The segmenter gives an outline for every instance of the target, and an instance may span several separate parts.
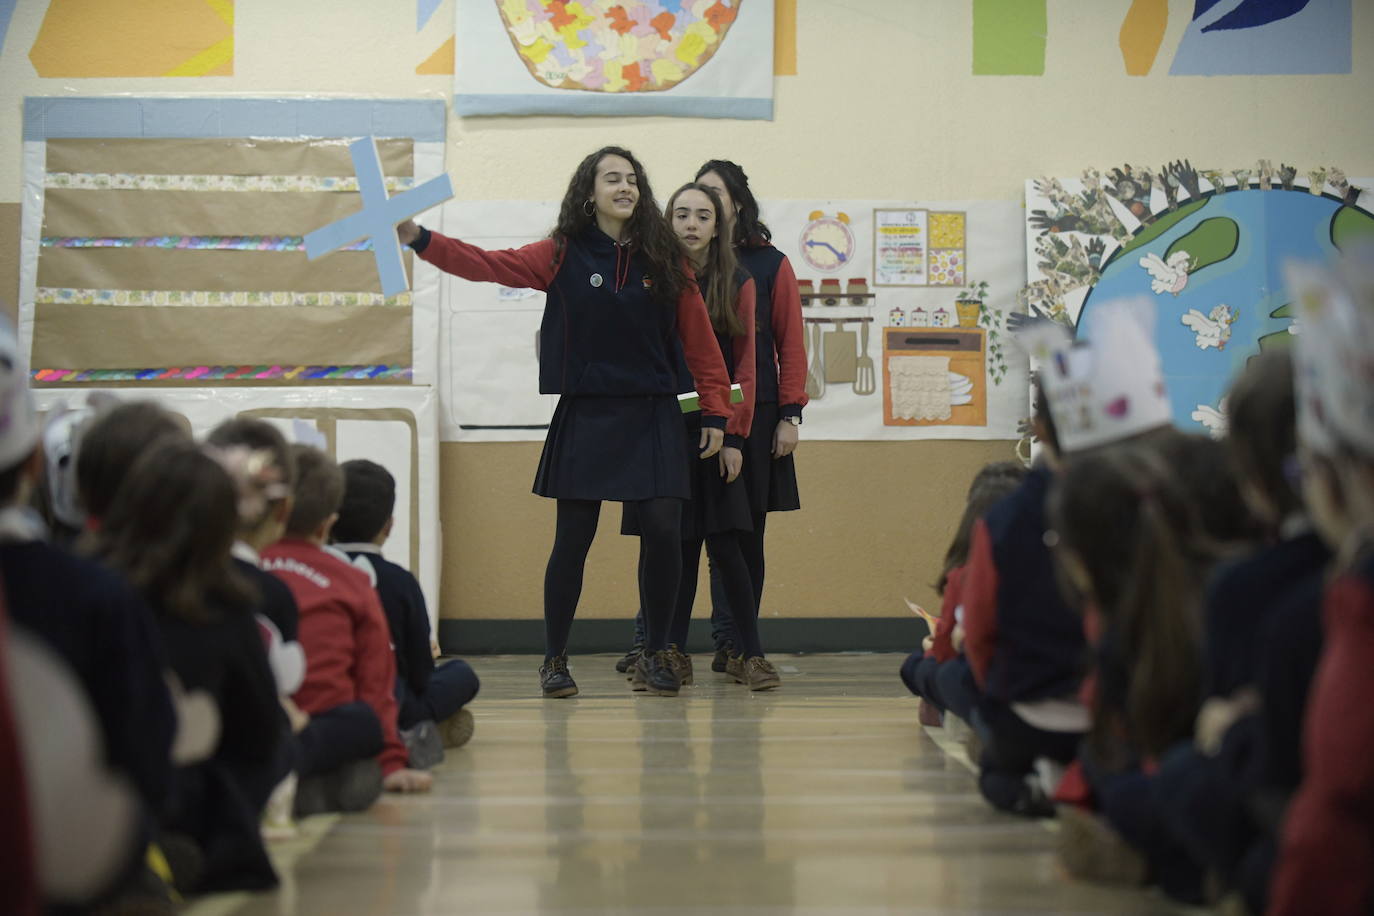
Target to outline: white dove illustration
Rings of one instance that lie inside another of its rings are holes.
[[[1210,310],[1209,314],[1205,315],[1196,309],[1191,309],[1180,317],[1181,323],[1196,333],[1196,347],[1204,350],[1210,347],[1222,350],[1231,337],[1232,325],[1237,317],[1229,305],[1219,304]]]
[[[1176,296],[1183,290],[1187,283],[1191,257],[1186,251],[1176,251],[1165,260],[1152,253],[1142,256],[1138,262],[1151,276],[1151,288],[1156,294],[1171,293]]]
[[[1225,437],[1228,427],[1228,419],[1226,413],[1226,401],[1224,397],[1215,408],[1209,405],[1199,405],[1190,415],[1192,419],[1202,425],[1214,439],[1221,439]]]

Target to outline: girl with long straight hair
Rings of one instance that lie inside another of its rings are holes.
[[[739,478],[745,463],[744,453],[754,411],[755,345],[755,286],[749,274],[738,266],[722,201],[712,188],[691,182],[672,194],[666,212],[670,225],[680,241],[702,287],[718,344],[734,381],[742,387],[743,400],[734,406],[718,468],[700,466],[693,477],[692,498],[685,509],[682,530],[683,570],[669,641],[669,657],[683,682],[694,679],[690,659],[684,652],[696,591],[697,573],[703,544],[730,600],[730,609],[745,660],[743,681],[756,691],[781,686],[777,670],[765,659],[758,633],[752,581],[740,541],[753,527],[746,485]],[[700,420],[688,414],[687,423],[689,441]]]
[[[642,166],[627,149],[606,146],[583,159],[572,176],[551,237],[517,249],[490,252],[407,222],[398,227],[398,236],[425,260],[464,279],[542,290],[548,294],[541,329],[540,392],[560,395],[535,479],[534,493],[557,500],[557,528],[544,582],[545,661],[539,672],[544,697],[572,697],[578,689],[568,670],[565,651],[581,590],[586,556],[595,534],[602,500],[635,504],[643,529],[640,599],[649,624],[645,679],[659,695],[675,695],[680,685],[666,657],[667,637],[681,573],[680,531],[682,504],[691,491],[678,392],[678,353],[682,352],[700,395],[703,425],[697,444],[701,460],[719,453],[729,417],[729,380],[698,286],[687,271],[680,246],[660,212]]]

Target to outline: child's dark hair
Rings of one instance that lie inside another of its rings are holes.
[[[715,189],[693,182],[677,189],[669,199],[664,215],[671,225],[673,210],[680,195],[689,190],[701,191],[708,199],[714,211],[717,234],[709,243],[705,266],[697,272],[697,280],[713,327],[717,333],[738,337],[747,333],[737,309],[739,297],[740,281],[738,263],[733,246],[721,233],[728,231],[721,201]]]
[[[123,482],[140,456],[162,438],[171,437],[189,441],[190,431],[184,419],[168,411],[152,401],[134,401],[117,405],[96,419],[82,437],[77,460],[76,475],[79,498],[88,516],[101,520],[109,510]]]
[[[1025,477],[1026,469],[1018,462],[1006,461],[990,463],[979,471],[970,485],[963,515],[945,555],[940,576],[934,587],[938,594],[943,595],[951,572],[967,562],[974,525],[995,504],[1016,489]]]
[[[1069,459],[1051,490],[1046,511],[1053,531],[1057,534],[1056,561],[1061,567],[1076,560],[1085,570],[1104,625],[1104,641],[1112,644],[1123,671],[1100,671],[1100,683],[1124,684],[1121,692],[1099,689],[1094,712],[1093,741],[1105,754],[1123,732],[1139,753],[1159,753],[1191,731],[1200,689],[1200,606],[1205,574],[1216,556],[1186,491],[1155,448],[1133,443],[1097,449]]]
[[[1037,374],[1032,376],[1031,382],[1033,397],[1033,419],[1040,429],[1041,443],[1046,446],[1056,455],[1061,454],[1057,433],[1057,429],[1051,412],[1047,395]]]
[[[627,159],[634,171],[639,198],[626,226],[630,241],[646,262],[654,296],[662,301],[675,303],[688,282],[680,244],[664,219],[654,196],[645,170],[631,152],[621,147],[606,146],[585,157],[574,172],[561,205],[557,223],[551,235],[555,242],[557,257],[561,256],[568,242],[596,224],[595,213],[587,211],[586,204],[593,196],[598,165],[605,156],[614,155]]]
[[[1261,493],[1275,510],[1276,518],[1266,520],[1274,524],[1303,509],[1302,496],[1289,477],[1288,470],[1297,453],[1296,419],[1292,353],[1288,348],[1267,351],[1252,359],[1231,387],[1227,399],[1228,433],[1225,445],[1237,474]]]
[[[338,511],[339,515],[333,528],[332,540],[341,543],[365,543],[373,540],[392,516],[395,502],[395,479],[385,468],[374,462],[357,458],[340,464],[344,482],[343,498]]]
[[[186,439],[163,437],[136,461],[111,503],[94,538],[94,554],[126,577],[159,613],[194,622],[206,622],[227,611],[251,605],[253,593],[229,562],[238,522],[238,491],[227,473],[215,460]]]
[[[750,188],[747,176],[742,168],[733,161],[714,159],[705,163],[697,171],[693,181],[699,182],[704,175],[713,172],[719,176],[734,204],[735,214],[733,221],[733,242],[743,246],[767,245],[771,240],[771,231],[761,220],[759,206]]]
[[[286,534],[298,537],[308,537],[339,508],[342,499],[344,483],[343,475],[336,463],[323,452],[316,448],[299,444],[292,444],[291,451],[296,467],[296,481],[294,487],[294,503],[286,527]]]
[[[1255,540],[1260,534],[1260,526],[1243,498],[1225,445],[1204,433],[1185,433],[1170,426],[1153,434],[1141,445],[1155,449],[1181,485],[1196,513],[1204,535],[1218,546],[1239,545]]]
[[[294,488],[296,473],[295,460],[291,449],[284,436],[276,427],[264,420],[253,418],[235,418],[223,422],[214,428],[206,438],[207,444],[223,449],[241,447],[268,455],[280,481],[289,492]],[[268,499],[258,517],[241,519],[242,529],[251,531],[260,525],[277,500]]]

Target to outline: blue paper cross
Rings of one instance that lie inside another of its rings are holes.
[[[451,198],[454,194],[448,174],[442,175],[394,197],[388,197],[374,137],[365,137],[354,142],[349,146],[363,202],[361,211],[307,234],[304,238],[307,259],[312,260],[365,238],[370,238],[384,296],[394,296],[408,289],[400,242],[394,229],[398,224]]]

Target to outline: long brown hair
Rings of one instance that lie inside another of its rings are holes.
[[[93,553],[124,576],[160,614],[197,623],[209,622],[228,609],[250,606],[254,595],[229,560],[238,524],[238,492],[227,471],[190,441],[167,437],[158,441],[137,460],[116,495],[95,536]]]
[[[688,284],[680,244],[662,216],[643,167],[629,150],[615,146],[606,146],[585,157],[574,172],[562,202],[557,223],[550,236],[555,240],[556,260],[561,258],[568,242],[596,225],[594,212],[588,213],[584,204],[593,197],[597,167],[604,156],[615,155],[627,159],[634,171],[639,198],[627,224],[629,243],[645,259],[655,298],[674,303]]]
[[[696,281],[701,290],[713,328],[719,333],[735,337],[744,336],[746,328],[738,313],[739,269],[733,246],[726,237],[731,227],[724,218],[723,205],[715,190],[699,183],[688,182],[672,194],[665,209],[665,216],[671,228],[672,213],[679,195],[690,190],[700,191],[708,198],[714,210],[716,233],[709,243],[704,266],[696,272]]]
[[[748,177],[740,166],[729,160],[712,159],[706,162],[696,171],[695,180],[699,181],[706,173],[714,172],[720,177],[734,204],[735,212],[732,229],[734,244],[749,246],[770,244],[771,232],[761,219],[759,206],[749,186]]]
[[[1201,606],[1205,577],[1216,556],[1188,493],[1154,448],[1136,443],[1095,450],[1069,460],[1051,490],[1047,509],[1051,525],[1058,537],[1057,558],[1061,565],[1069,561],[1063,550],[1083,565],[1104,624],[1104,641],[1112,650],[1100,675],[1093,725],[1093,743],[1106,754],[1123,734],[1138,753],[1157,754],[1190,732],[1201,690]]]
[[[1005,461],[986,464],[976,475],[969,488],[965,508],[954,537],[946,551],[940,576],[934,586],[937,593],[943,596],[951,571],[967,563],[974,525],[992,506],[1015,490],[1025,477],[1026,469],[1019,462]]]

